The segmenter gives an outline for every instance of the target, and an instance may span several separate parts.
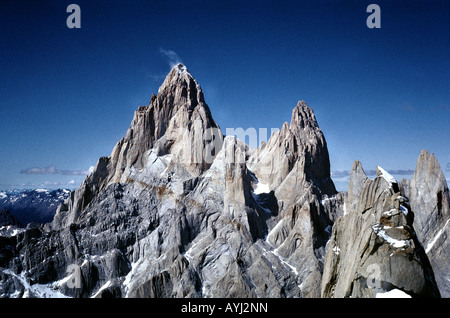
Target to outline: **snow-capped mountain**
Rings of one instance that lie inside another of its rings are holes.
[[[55,190],[43,189],[35,189],[33,190],[12,190],[0,191],[0,210],[6,209],[20,221],[24,225],[31,222],[46,223],[51,221],[60,203],[67,199],[71,191],[67,189],[59,189]]]

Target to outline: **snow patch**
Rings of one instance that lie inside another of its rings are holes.
[[[272,214],[272,211],[264,206],[264,202],[260,196],[262,194],[266,194],[270,193],[270,191],[269,184],[265,184],[257,181],[257,180],[254,176],[252,180],[258,183],[254,183],[255,185],[251,192],[253,198],[260,208],[264,211],[269,214]]]
[[[347,207],[346,208],[346,203],[344,200],[343,209],[343,215],[346,216],[344,215],[348,214]]]
[[[405,215],[409,214],[408,213],[408,209],[402,205],[400,205],[400,209],[404,214]]]
[[[378,293],[376,294],[376,298],[412,298],[410,295],[401,290],[397,289],[392,289],[392,290],[385,292]]]
[[[278,258],[282,264],[286,266],[297,276],[298,276],[298,272],[296,268],[292,265],[285,261],[278,253],[278,248],[270,252]]]
[[[336,247],[332,247],[334,248],[332,249],[335,254],[338,255],[339,255],[340,251],[340,248],[338,246],[334,246]]]
[[[13,276],[23,285],[25,291],[22,297],[27,298],[34,296],[40,298],[70,298],[57,290],[58,285],[57,283],[51,284],[34,284],[32,285],[28,282],[23,271],[19,276],[12,271],[8,269],[4,269],[2,273]],[[10,296],[15,295],[16,299],[19,295],[19,292],[16,292]]]
[[[105,284],[101,286],[99,290],[92,296],[89,298],[95,298],[105,289],[111,286],[111,282],[110,280],[105,283]]]
[[[442,228],[428,244],[425,251],[427,254],[430,251],[438,239],[443,233],[450,220],[450,219],[446,221],[446,222]]]
[[[381,173],[381,175],[387,182],[391,184],[394,183],[398,183],[396,179],[394,177],[381,167],[379,166],[377,166],[377,168]]]
[[[282,227],[284,223],[284,219],[281,220],[274,226],[272,230],[270,230],[266,237],[266,241],[269,242],[271,236],[276,232]]]
[[[176,69],[177,70],[177,74],[180,75],[184,74],[188,74],[188,72],[186,66],[181,63],[176,63],[178,64],[174,65],[172,69]],[[170,53],[175,53],[172,51],[167,51]]]
[[[380,224],[373,224],[372,227],[373,231],[380,237],[390,244],[392,246],[395,248],[411,247],[409,241],[407,240],[398,240],[391,237],[384,231],[384,227]]]
[[[194,250],[199,243],[205,239],[205,237],[202,238],[192,243],[191,247],[184,253],[181,254],[191,263],[193,261],[194,257],[192,254]]]
[[[6,225],[8,226],[4,226],[0,227],[0,235],[3,236],[8,237],[12,237],[17,235],[25,231],[25,229],[12,225]]]
[[[394,209],[392,209],[388,211],[384,211],[382,214],[382,216],[390,217],[391,216],[395,215],[399,213],[398,210]]]
[[[253,192],[256,196],[257,195],[264,193],[270,193],[270,189],[268,184],[264,184],[260,182],[258,182],[253,190]]]
[[[328,197],[326,197],[321,200],[321,204],[324,205],[328,203],[326,202],[328,202],[332,199]]]

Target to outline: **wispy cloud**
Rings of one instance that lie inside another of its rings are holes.
[[[165,60],[170,67],[171,69],[175,66],[180,63],[183,64],[182,60],[181,59],[178,54],[174,51],[169,49],[160,48],[159,51],[161,55]],[[146,74],[146,77],[151,79],[152,81],[157,82],[162,82],[165,78],[167,75],[167,71],[160,73],[152,73]]]
[[[75,180],[70,180],[69,182],[65,182],[61,181],[62,182],[48,181],[44,181],[46,182],[36,184],[36,186],[42,187],[45,188],[52,188],[67,187],[71,187],[73,188],[76,184]]]
[[[433,105],[429,105],[427,108],[428,111],[435,112],[446,112],[444,113],[450,112],[450,106],[448,104],[440,103],[439,104]]]
[[[77,187],[81,182],[82,181],[77,181],[73,179],[69,181],[51,181],[35,182],[31,182],[11,184],[0,184],[0,189],[4,190],[7,189],[11,190],[14,189],[31,189],[42,188],[49,189],[66,188],[73,189]]]
[[[183,63],[181,59],[178,54],[174,51],[172,50],[168,50],[161,48],[159,50],[162,55],[166,57],[167,61],[167,62],[171,68],[180,63]]]
[[[340,178],[349,177],[350,175],[350,171],[346,170],[342,171],[331,171],[331,177],[334,178]]]
[[[410,102],[405,102],[402,104],[398,105],[398,108],[403,111],[408,112],[441,112],[446,113],[450,111],[450,107],[449,105],[444,103],[440,103],[428,105],[419,105],[421,106],[411,104]]]
[[[399,104],[399,108],[403,111],[410,112],[414,112],[418,110],[417,107],[413,106],[410,102],[406,102],[404,103],[400,105]]]
[[[394,175],[413,175],[416,171],[412,169],[398,169],[396,170],[388,170],[388,172]],[[345,171],[332,171],[331,173],[331,177],[334,178],[341,178],[348,177],[351,175],[351,171],[347,170],[343,170]],[[366,175],[369,176],[376,176],[376,170],[365,170]],[[449,166],[450,162],[448,165]]]
[[[43,167],[35,167],[24,169],[23,168],[20,172],[21,174],[34,175],[43,175],[56,174],[61,175],[80,176],[84,176],[89,174],[93,171],[94,167],[92,165],[89,169],[85,170],[77,170],[59,169],[55,166],[53,165],[49,165],[51,166]]]

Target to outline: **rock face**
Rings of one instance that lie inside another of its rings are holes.
[[[345,200],[346,206],[345,205],[346,210],[351,211],[355,209],[357,204],[359,195],[360,195],[363,188],[371,181],[366,175],[363,169],[362,165],[360,161],[354,161],[351,171],[347,196],[347,200]]]
[[[60,207],[51,223],[30,229],[7,239],[16,252],[2,257],[3,269],[0,273],[0,294],[24,297],[66,296],[75,297],[319,297],[325,247],[343,195],[337,194],[330,176],[330,164],[325,140],[311,109],[302,101],[294,108],[290,125],[285,123],[280,131],[272,136],[266,145],[254,150],[234,136],[224,137],[205,102],[201,88],[184,66],[180,64],[173,68],[148,106],[139,107],[124,138],[117,143],[110,156],[100,158],[94,170]]]
[[[348,195],[346,202],[346,214],[338,219],[334,226],[328,246],[322,283],[322,297],[376,297],[395,291],[399,292],[406,296],[439,297],[439,292],[434,279],[433,271],[425,252],[416,235],[413,224],[414,213],[407,198],[400,190],[397,181],[381,167],[377,167],[377,177],[373,180],[368,179],[363,170],[360,162],[355,162],[353,166]]]
[[[448,186],[445,178],[438,162],[434,155],[423,149],[417,161],[415,173],[411,181],[403,180],[402,187],[405,193],[410,199],[411,208],[415,211],[414,227],[432,265],[435,275],[437,284],[441,293],[442,297],[450,298],[450,242],[448,238],[450,235],[450,228],[449,224],[450,216],[450,198]]]
[[[264,144],[250,159],[250,166],[254,169],[255,173],[261,181],[268,184],[270,189],[274,189],[281,185],[292,171],[296,172],[296,176],[299,182],[307,182],[322,192],[335,195],[336,191],[334,185],[330,177],[330,165],[328,152],[325,139],[323,134],[319,127],[312,109],[306,105],[305,101],[299,101],[297,105],[292,112],[292,116],[290,126],[286,121],[282,126],[281,130],[277,131],[270,139],[267,144]]]
[[[251,155],[249,162],[249,167],[254,173],[256,185],[263,184],[267,188],[267,192],[275,198],[278,206],[277,215],[269,221],[269,231],[265,240],[275,248],[275,253],[288,263],[299,275],[303,297],[318,297],[320,293],[319,289],[325,252],[325,245],[329,237],[329,231],[333,223],[334,215],[339,197],[330,176],[330,166],[328,152],[325,139],[318,125],[312,110],[304,101],[300,101],[293,110],[290,125],[285,122],[280,130],[272,135],[267,144],[264,144]],[[257,196],[257,202],[261,202],[262,196]]]

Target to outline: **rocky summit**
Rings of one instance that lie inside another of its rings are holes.
[[[410,206],[415,212],[414,225],[418,238],[422,244],[433,268],[437,284],[442,296],[446,298],[450,297],[450,241],[448,238],[450,235],[450,196],[447,183],[439,164],[435,156],[424,149],[418,158],[415,173],[410,181],[406,180],[402,180],[401,187],[404,192],[410,199]]]
[[[449,204],[447,184],[440,178],[438,162],[425,152],[412,180],[399,183],[380,167],[374,181],[366,177],[359,161],[354,164],[348,193],[338,193],[330,176],[330,163],[326,140],[310,107],[302,100],[293,108],[291,120],[257,148],[252,148],[235,136],[225,136],[213,118],[200,86],[184,65],[178,64],[171,70],[156,94],[151,96],[149,105],[139,107],[124,138],[117,143],[110,156],[100,158],[91,174],[58,208],[52,221],[43,225],[34,224],[0,237],[0,297],[272,297],[375,297],[397,291],[408,296],[438,297],[448,292],[448,259],[446,245]],[[436,177],[443,181],[435,186]]]
[[[414,215],[409,201],[400,190],[397,181],[381,167],[377,167],[377,176],[373,181],[367,178],[359,162],[355,162],[352,171],[351,182],[347,199],[350,200],[346,206],[345,216],[339,218],[334,225],[332,235],[328,245],[322,284],[322,297],[378,297],[394,290],[406,296],[439,297],[439,293],[434,276],[433,270],[425,252],[416,234],[413,223]]]

